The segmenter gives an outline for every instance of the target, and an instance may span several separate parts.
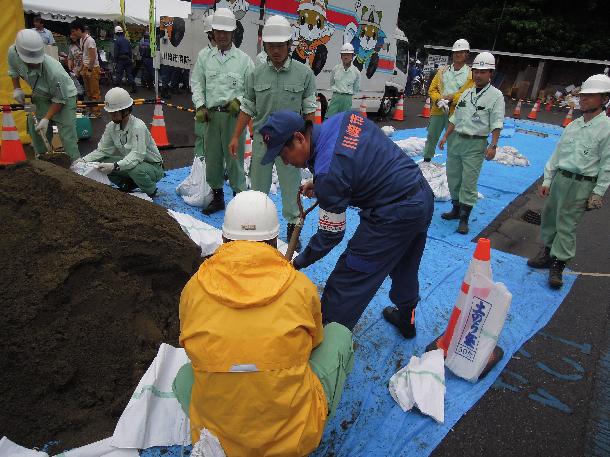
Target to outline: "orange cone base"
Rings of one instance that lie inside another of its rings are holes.
[[[504,356],[504,352],[502,348],[498,346],[496,346],[493,351],[484,369],[479,376],[479,380],[485,377],[497,364]]]
[[[160,126],[151,126],[151,134],[158,149],[165,149],[172,148],[173,146],[168,139],[167,133],[165,128]]]

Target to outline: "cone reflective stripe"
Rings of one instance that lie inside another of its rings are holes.
[[[367,105],[366,105],[364,97],[363,97],[360,105],[359,112],[361,116],[366,118],[367,116]]]
[[[537,114],[540,109],[540,100],[537,100],[533,107],[532,108],[531,112],[528,114],[527,118],[532,120],[536,120],[537,118]]]
[[[165,125],[163,112],[161,103],[157,102],[155,106],[152,123],[150,131],[153,138],[158,148],[165,148],[172,147],[168,139],[166,127]]]
[[[321,103],[319,98],[317,98],[316,105],[316,109],[315,113],[314,122],[316,124],[321,124],[322,122]]]
[[[572,122],[573,118],[573,107],[570,107],[570,108],[566,116],[563,121],[562,126],[563,127],[565,128],[567,126]]]
[[[459,318],[469,291],[472,277],[475,272],[486,276],[491,279],[492,275],[490,260],[491,249],[490,248],[490,240],[485,238],[479,238],[476,248],[460,288],[459,294],[449,319],[447,327],[444,333],[427,347],[426,351],[437,349],[443,349],[445,358],[453,335],[454,330]]]
[[[404,99],[402,95],[400,97],[393,115],[392,119],[396,121],[403,121],[404,119]]]
[[[520,119],[521,115],[522,100],[519,100],[514,110],[513,114],[513,118]]]
[[[2,132],[2,140],[0,148],[0,164],[12,164],[17,162],[26,160],[25,153],[19,137],[19,134],[11,110],[10,106],[4,104],[3,109]]]
[[[421,113],[419,116],[425,118],[430,118],[431,110],[431,101],[430,97],[427,97],[427,98]]]

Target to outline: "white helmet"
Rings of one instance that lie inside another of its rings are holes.
[[[464,39],[459,39],[454,42],[452,49],[452,52],[465,51],[470,51],[470,47],[468,41]]]
[[[115,35],[117,33],[123,33],[123,30],[121,26],[117,25],[117,27],[116,25],[114,31]]]
[[[229,203],[226,208],[222,230],[223,237],[230,240],[268,241],[277,238],[279,231],[279,223],[276,206],[270,198],[264,193],[251,190],[238,193]]]
[[[292,29],[290,24],[287,19],[279,15],[269,17],[264,25],[262,37],[264,42],[275,43],[283,43],[292,39]]]
[[[213,14],[210,14],[204,18],[203,27],[204,33],[207,33],[212,31],[213,29],[212,25],[213,19]]]
[[[129,94],[125,89],[119,87],[116,87],[109,89],[105,96],[105,111],[110,113],[115,112],[131,107],[133,104],[133,100]]]
[[[476,56],[473,62],[472,67],[473,70],[477,69],[480,70],[495,70],[495,58],[491,53],[487,52],[482,52]]]
[[[29,29],[23,29],[18,32],[15,41],[15,45],[17,53],[23,62],[33,64],[38,64],[43,62],[45,53],[44,48],[44,44],[41,37],[37,31]]]
[[[233,31],[237,28],[236,24],[236,20],[235,16],[231,10],[227,8],[218,8],[212,17],[212,30],[229,31]]]
[[[603,94],[606,93],[610,93],[610,78],[604,74],[597,74],[590,77],[584,82],[581,87],[580,94],[594,94],[599,93]]]
[[[347,44],[343,44],[340,51],[341,54],[353,54],[354,52],[354,47],[349,43],[345,43]]]

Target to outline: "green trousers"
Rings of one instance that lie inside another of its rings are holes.
[[[353,367],[354,361],[354,356],[351,331],[339,323],[329,323],[324,328],[324,341],[311,353],[310,364],[312,370],[318,377],[323,387],[327,400],[329,417],[334,416],[342,394],[346,379]],[[172,389],[185,414],[189,417],[189,411],[194,377],[193,366],[189,363],[182,366],[178,372],[172,384]]]
[[[567,262],[575,256],[576,250],[576,233],[577,227],[585,211],[585,206],[596,183],[589,181],[577,181],[573,178],[564,177],[559,171],[554,177],[550,189],[550,195],[545,203],[541,219],[541,238],[544,244],[551,249],[550,255]]]
[[[229,179],[229,183],[232,189],[236,193],[246,190],[244,168],[245,132],[241,136],[238,147],[237,158],[233,158],[229,152],[228,146],[231,140],[237,121],[237,115],[225,112],[210,111],[210,119],[205,127],[205,144],[204,149],[206,164],[206,180],[212,189],[221,189],[224,184],[225,165]]]
[[[195,119],[195,126],[194,130],[195,136],[194,152],[194,156],[200,158],[205,157],[205,149],[204,145],[205,135],[205,131],[206,123],[199,122]]]
[[[80,158],[76,127],[76,97],[70,97],[66,101],[61,110],[51,118],[47,132],[47,138],[51,144],[53,133],[52,125],[57,125],[59,134],[63,147],[65,153],[73,160]],[[48,151],[39,133],[35,131],[33,122],[31,116],[28,116],[28,131],[32,139],[33,147],[36,153],[41,154]],[[36,115],[39,121],[45,116],[52,103],[51,99],[34,94],[32,100],[36,108]]]
[[[424,158],[430,159],[434,157],[437,144],[442,133],[447,127],[449,118],[447,114],[442,114],[440,115],[434,115],[430,116],[429,124],[427,128],[427,137],[423,153]]]
[[[286,221],[292,224],[296,224],[299,219],[299,212],[297,202],[297,196],[301,181],[301,170],[289,165],[285,165],[279,156],[275,161],[281,191],[282,201],[282,213]],[[262,137],[259,133],[255,133],[253,140],[253,149],[250,170],[251,189],[268,194],[272,183],[272,164],[262,166],[260,163],[266,151],[266,146],[263,141]]]
[[[455,132],[448,138],[447,151],[446,173],[448,181],[448,185],[452,200],[457,200],[462,204],[474,206],[478,198],[477,183],[483,163],[485,150],[487,145],[487,138],[465,138]]]
[[[352,100],[353,96],[351,94],[333,93],[331,100],[326,111],[325,118],[328,118],[336,114],[343,112],[352,110]]]
[[[157,187],[157,183],[164,177],[164,171],[162,165],[145,162],[143,162],[128,170],[121,170],[117,172],[113,172],[108,175],[109,180],[114,184],[120,187],[123,185],[128,184],[130,179],[143,192],[150,195],[154,193]],[[119,156],[109,156],[98,160],[100,162],[115,163],[123,158]]]

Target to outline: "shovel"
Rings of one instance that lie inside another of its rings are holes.
[[[293,233],[289,242],[285,257],[289,261],[291,261],[295,251],[296,245],[300,235],[306,217],[312,210],[318,206],[318,202],[317,201],[306,210],[304,210],[302,203],[302,191],[300,188],[297,195],[297,202],[299,210],[300,215],[299,220],[295,226]]]
[[[34,126],[39,122],[36,116],[36,110],[35,105],[31,104],[24,104],[24,110],[30,117],[31,115],[31,120]],[[47,135],[40,134],[43,141],[47,150],[47,154],[53,153],[54,151],[46,136]],[[50,125],[49,128],[53,128]]]

